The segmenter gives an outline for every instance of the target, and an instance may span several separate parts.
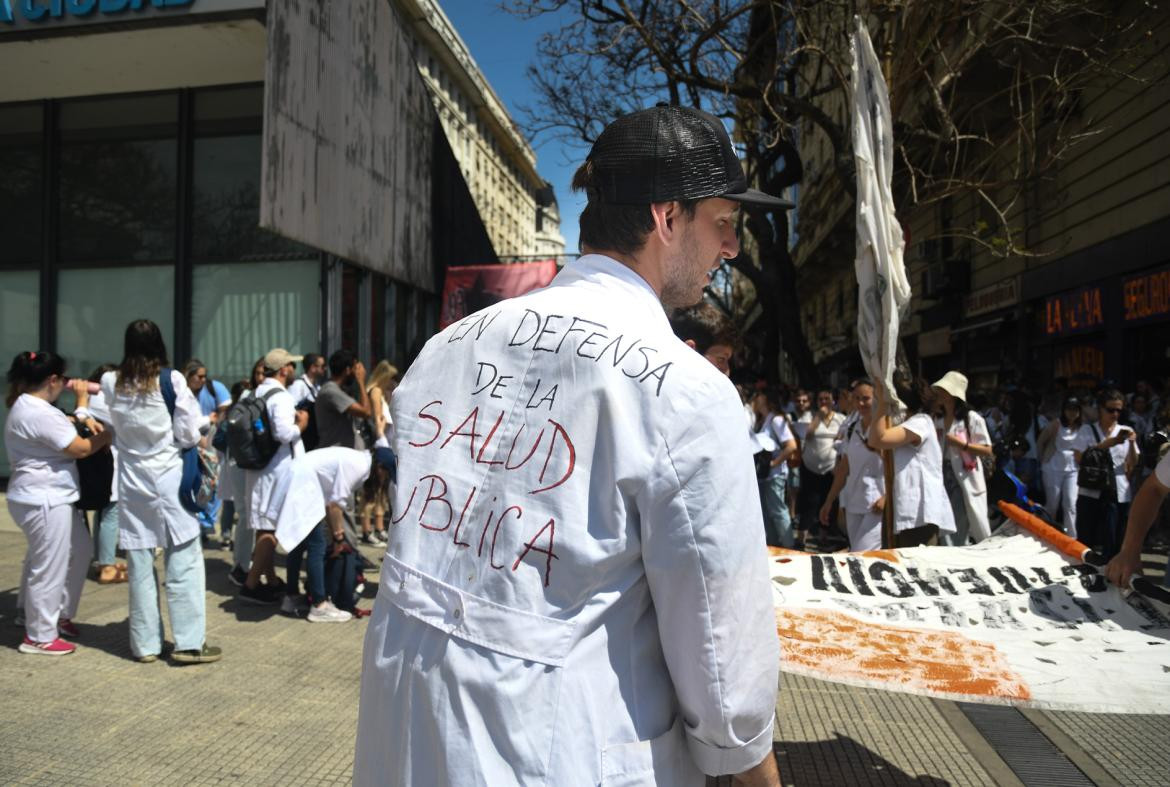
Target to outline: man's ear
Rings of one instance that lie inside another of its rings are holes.
[[[697,346],[695,341],[691,339],[687,339],[683,342],[690,348],[697,351]]]
[[[676,201],[651,203],[650,208],[654,226],[653,231],[664,245],[668,245],[673,241],[678,230],[677,223],[680,212],[680,204]]]

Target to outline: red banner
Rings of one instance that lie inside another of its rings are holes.
[[[555,260],[549,259],[536,262],[448,267],[446,275],[440,317],[440,330],[468,315],[504,299],[514,297],[549,284],[555,276],[557,271]]]

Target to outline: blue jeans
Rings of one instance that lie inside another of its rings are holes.
[[[118,501],[112,501],[104,508],[94,514],[93,532],[97,565],[115,565],[118,536]]]
[[[306,588],[311,603],[317,604],[326,599],[325,578],[325,561],[326,545],[325,532],[326,524],[322,522],[311,530],[304,540],[288,553],[286,561],[286,594],[297,595],[299,591],[299,578],[302,561],[307,552],[306,572],[307,576]]]
[[[326,590],[333,603],[337,608],[347,611],[352,611],[357,603],[354,597],[356,566],[355,552],[347,552],[335,557],[330,557],[326,562]]]
[[[769,546],[792,548],[795,542],[792,525],[786,500],[787,478],[782,475],[759,480],[759,484],[764,521],[766,541]]]
[[[205,639],[205,570],[200,538],[196,537],[182,544],[171,544],[169,535],[164,552],[166,578],[165,587],[172,633],[176,650],[197,650],[203,647]],[[129,581],[129,611],[131,651],[135,657],[160,654],[163,640],[163,625],[159,606],[158,579],[154,563],[154,549],[127,549]]]
[[[1117,555],[1124,537],[1130,503],[1118,503],[1113,493],[1104,494],[1099,498],[1090,497],[1083,493],[1078,494],[1076,519],[1079,539],[1089,547],[1100,550],[1101,555],[1107,560]]]

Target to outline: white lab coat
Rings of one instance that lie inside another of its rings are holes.
[[[305,453],[301,439],[301,433],[296,424],[296,403],[281,383],[274,378],[268,377],[256,389],[253,395],[262,399],[272,390],[278,391],[266,401],[272,433],[279,445],[275,454],[263,470],[244,470],[245,494],[249,524],[253,530],[276,530],[276,523],[268,518],[269,504],[276,482],[285,465]]]
[[[929,524],[938,525],[940,532],[956,532],[956,527],[952,508],[944,486],[942,474],[942,454],[932,417],[918,412],[900,425],[920,438],[919,445],[905,444],[894,450],[894,481],[895,531],[899,532]]]
[[[354,784],[550,785],[623,784],[702,785],[705,773],[739,773],[770,753],[779,656],[757,487],[739,397],[727,378],[673,335],[654,292],[632,270],[606,257],[588,254],[565,268],[547,288],[496,304],[449,327],[429,341],[392,398],[399,466],[394,522],[366,641]]]
[[[199,524],[195,516],[181,506],[178,495],[182,472],[181,449],[195,445],[200,440],[200,429],[209,422],[180,372],[172,370],[171,379],[176,395],[175,412],[172,419],[159,388],[146,393],[115,388],[117,372],[107,372],[101,379],[101,389],[114,433],[114,442],[119,452],[118,485],[119,515],[119,541],[124,549],[140,549],[166,546],[168,532],[172,543],[182,544],[199,535]]]
[[[278,473],[269,504],[267,515],[269,521],[276,523],[276,537],[283,550],[292,551],[326,515],[326,504],[332,503],[343,506],[369,476],[371,467],[371,454],[366,451],[333,445],[307,452],[282,466]]]
[[[963,450],[947,443],[944,435],[942,445],[944,460],[949,462],[960,489],[971,537],[977,543],[990,536],[990,530],[986,481],[982,464],[985,460],[978,455],[968,454],[975,462],[975,467],[968,469],[964,464]],[[991,445],[990,434],[984,419],[978,412],[970,411],[965,419],[954,418],[947,433],[967,442],[982,445]],[[936,419],[936,428],[941,431],[945,423],[944,419]],[[969,434],[967,428],[969,422]]]

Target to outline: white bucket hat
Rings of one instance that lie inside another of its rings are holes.
[[[966,376],[959,372],[955,371],[950,371],[932,385],[933,388],[938,388],[948,393],[956,398],[966,402],[966,393],[968,385],[968,380]]]

